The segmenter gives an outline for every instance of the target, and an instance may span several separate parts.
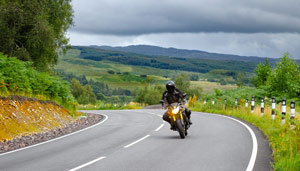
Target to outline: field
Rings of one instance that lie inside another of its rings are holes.
[[[172,70],[155,68],[147,66],[141,66],[127,65],[107,60],[96,61],[92,60],[84,59],[80,58],[81,51],[77,49],[70,49],[65,55],[59,58],[59,64],[55,67],[56,71],[63,71],[67,73],[72,73],[78,76],[85,75],[89,81],[89,79],[107,84],[113,88],[119,88],[117,87],[125,88],[130,90],[134,90],[138,87],[144,86],[143,82],[147,81],[151,81],[160,84],[164,84],[167,80],[171,80],[175,78],[179,73],[185,73],[189,75],[197,75],[201,81],[191,81],[191,87],[197,87],[202,88],[204,93],[214,92],[214,88],[218,88],[224,90],[235,88],[236,86],[230,84],[226,85],[221,85],[216,82],[209,82],[205,80],[214,78],[218,80],[219,76],[215,75],[192,72]],[[229,80],[232,80],[232,77],[225,77]],[[113,74],[109,73],[109,71],[113,71]]]

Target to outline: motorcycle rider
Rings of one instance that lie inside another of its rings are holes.
[[[166,85],[166,89],[168,89],[163,93],[162,97],[161,102],[165,104],[165,106],[169,106],[168,105],[176,102],[185,105],[187,101],[186,102],[185,94],[182,93],[179,89],[175,87],[175,85],[173,81],[168,81]],[[192,123],[190,118],[191,116],[191,110],[189,110],[186,106],[184,114],[185,113],[188,119],[189,124],[191,125]],[[168,112],[164,113],[163,118],[162,116],[163,120],[164,120],[171,124],[170,118],[169,118],[167,113]]]

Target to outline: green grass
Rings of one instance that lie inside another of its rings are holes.
[[[215,105],[208,103],[205,105],[201,102],[197,102],[191,109],[194,111],[198,111],[212,113],[217,113],[221,114],[228,115],[240,118],[248,122],[253,124],[263,131],[269,141],[271,147],[273,151],[274,164],[273,162],[272,165],[275,171],[300,171],[300,123],[299,118],[293,121],[294,125],[294,129],[291,129],[291,122],[288,118],[288,114],[287,117],[285,125],[281,125],[281,116],[277,115],[275,120],[272,120],[270,114],[271,109],[267,109],[265,114],[262,118],[260,115],[260,108],[256,107],[254,114],[250,112],[250,108],[246,109],[245,107],[240,107],[236,109],[232,107],[227,107],[226,111],[223,104],[219,102]],[[276,113],[279,114],[278,110]]]
[[[217,88],[224,91],[226,90],[238,88],[236,87],[238,86],[230,84],[226,85],[219,85],[221,84],[216,82],[200,81],[191,81],[191,87],[202,87],[204,93],[213,93],[215,88]]]

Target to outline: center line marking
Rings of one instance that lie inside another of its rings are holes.
[[[161,124],[155,131],[159,131],[164,125],[165,124]]]
[[[103,156],[101,157],[96,159],[84,164],[70,170],[68,171],[75,171],[87,166],[92,164],[105,158],[107,157]]]
[[[127,148],[145,139],[151,136],[149,134],[144,137],[132,143],[125,146],[123,147],[126,148]]]

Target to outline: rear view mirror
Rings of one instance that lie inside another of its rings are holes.
[[[161,102],[163,105],[164,101],[165,100],[160,100],[160,104]]]

